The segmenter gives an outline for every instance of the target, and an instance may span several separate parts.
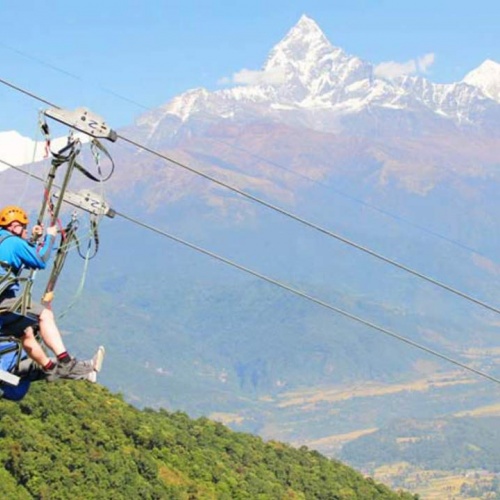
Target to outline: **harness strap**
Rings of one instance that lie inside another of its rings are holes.
[[[0,276],[0,301],[2,298],[2,296],[9,286],[15,282],[17,277],[13,271],[11,266],[6,262],[0,260],[0,266],[6,273]],[[4,242],[7,239],[15,236],[12,234],[5,234],[0,237],[0,244]]]
[[[0,302],[2,299],[2,295],[8,290],[10,286],[19,283],[25,283],[22,293],[17,297],[17,301],[8,308],[0,308],[0,315],[11,313],[17,313],[24,317],[31,302],[31,288],[32,282],[31,277],[25,278],[21,277],[22,267],[16,272],[14,271],[9,263],[0,261],[0,265],[6,272],[4,275],[0,276]],[[10,237],[17,237],[16,235],[10,234],[5,234],[0,237],[0,244]]]
[[[101,179],[98,178],[91,173],[81,165],[77,162],[75,162],[75,168],[78,170],[88,178],[93,181],[97,182],[101,182]]]

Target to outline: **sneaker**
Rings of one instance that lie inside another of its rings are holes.
[[[50,382],[62,379],[79,381],[77,380],[86,380],[92,383],[97,383],[97,372],[94,370],[90,360],[81,362],[87,364],[90,370],[86,374],[76,373],[71,373],[62,376],[57,374],[54,369],[51,371],[45,372],[45,379]]]
[[[95,371],[95,372],[99,372],[101,370],[103,361],[104,360],[105,350],[104,346],[99,346],[96,353],[92,359],[93,363],[93,367]]]
[[[92,383],[96,383],[97,381],[97,371],[94,370],[91,372],[83,378],[82,379],[82,380],[86,380]]]
[[[49,371],[47,378],[50,381],[57,379],[69,379],[76,380],[83,379],[94,370],[94,360],[89,360],[79,361],[73,357],[68,363],[58,363],[55,368]]]
[[[73,358],[67,363],[59,363],[52,369],[45,372],[47,381],[52,382],[59,379],[82,380],[87,380],[93,383],[97,382],[97,373],[101,370],[105,352],[104,346],[100,346],[96,352],[92,359],[80,361]]]
[[[104,346],[100,346],[92,359],[93,365],[93,370],[87,375],[83,377],[83,380],[86,380],[92,383],[97,383],[97,373],[101,370],[105,352]]]

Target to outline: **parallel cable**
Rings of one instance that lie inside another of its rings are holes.
[[[0,83],[1,83],[32,98],[38,101],[48,105],[55,108],[62,109],[49,101],[34,94],[1,78],[0,79]]]
[[[138,142],[120,134],[116,136],[129,144],[191,172],[240,195],[248,199],[264,206],[302,224],[318,231],[397,268],[404,271],[469,301],[496,313],[500,315],[500,309],[455,288],[413,269],[394,260],[384,256],[370,249],[305,219],[297,215],[227,183],[187,165]],[[1,78],[0,83],[42,102],[56,108],[61,109],[60,107],[32,93]]]
[[[132,223],[163,236],[203,254],[222,262],[237,269],[290,292],[298,296],[346,317],[411,346],[462,368],[496,383],[500,384],[500,379],[497,378],[454,359],[433,349],[429,348],[406,337],[391,331],[372,322],[332,305],[301,290],[237,263],[204,248],[189,242],[149,224],[120,212],[116,212],[116,215]]]
[[[26,58],[36,62],[41,65],[81,82],[85,84],[91,85],[115,97],[131,104],[133,104],[145,110],[151,110],[148,107],[130,98],[117,93],[111,89],[109,89],[100,85],[96,85],[95,82],[89,81],[78,75],[70,72],[60,67],[34,56],[11,46],[6,44],[2,41],[0,41],[0,46],[5,48]]]
[[[152,225],[141,221],[124,213],[116,211],[116,215],[131,223],[153,232],[226,264],[237,269],[283,289],[293,294],[323,307],[386,335],[435,357],[439,358],[461,368],[500,385],[500,379],[486,373],[454,359],[438,351],[425,346],[419,343],[351,313],[313,296],[301,290],[263,274],[204,248],[189,242],[181,238],[171,234]],[[27,172],[17,167],[13,167],[18,171],[27,174]],[[0,159],[0,162],[8,166],[12,165]],[[43,181],[42,177],[37,179]]]
[[[491,259],[491,257],[484,254],[478,250],[450,237],[428,228],[418,223],[367,202],[357,197],[339,190],[327,183],[317,180],[312,177],[285,166],[275,161],[262,156],[240,146],[224,141],[215,139],[211,136],[210,140],[242,152],[253,158],[296,176],[305,180],[335,194],[381,214],[385,216],[412,227],[457,247],[480,256]],[[457,175],[452,170],[445,169],[452,174]]]
[[[29,176],[41,182],[45,182],[45,179],[37,175],[27,171],[4,160],[0,158],[0,163],[12,169]]]
[[[195,169],[155,150],[139,143],[122,135],[118,134],[119,138],[128,143],[204,178],[244,197],[258,203],[302,224],[340,241],[367,254],[437,286],[500,315],[500,309],[470,295],[424,274],[394,260],[384,256],[370,249],[329,230],[280,207],[222,181],[210,175]]]

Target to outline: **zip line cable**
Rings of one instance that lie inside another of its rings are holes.
[[[193,173],[259,204],[264,206],[293,220],[344,243],[356,249],[395,267],[465,299],[469,301],[496,313],[500,315],[500,309],[457,289],[385,256],[329,230],[280,207],[229,184],[210,175],[193,168],[151,148],[120,134],[116,134],[118,138],[125,142]],[[1,83],[17,91],[57,109],[61,109],[60,107],[36,95],[1,78],[0,79]]]
[[[0,159],[0,163],[19,172],[24,174],[41,182],[45,182],[45,179],[35,174],[26,171],[17,166],[14,165],[4,160]],[[60,187],[58,186],[54,185],[56,186],[54,187]]]
[[[34,94],[9,82],[1,78],[0,79],[0,83],[9,87],[24,94],[49,106],[54,107],[58,109],[62,109],[60,107],[55,105],[49,101]]]
[[[151,225],[117,211],[116,215],[132,223],[142,227],[190,248],[201,253],[258,278],[312,302],[380,332],[395,339],[455,365],[461,368],[469,371],[496,383],[500,384],[500,379],[458,361],[452,358],[378,325],[330,304],[305,292],[240,264],[187,241]]]
[[[424,226],[372,204],[354,196],[339,190],[327,183],[320,181],[293,169],[284,166],[279,163],[252,152],[247,149],[225,141],[215,139],[212,137],[209,139],[244,153],[263,162],[317,185],[340,196],[397,221],[417,229],[434,237],[438,238],[462,249],[480,256],[491,259],[491,257],[485,255],[476,249],[466,245],[461,242],[432,230]]]
[[[329,230],[280,207],[222,181],[210,175],[195,169],[155,150],[139,143],[122,135],[118,134],[118,138],[136,147],[165,160],[234,192],[246,198],[258,203],[287,217],[344,243],[384,262],[407,272],[452,293],[498,314],[500,314],[500,309],[470,295],[424,274],[409,267],[382,255],[370,249]]]
[[[346,317],[361,324],[393,338],[410,346],[425,352],[431,355],[498,384],[500,384],[500,379],[472,367],[446,355],[438,351],[427,347],[406,337],[378,325],[361,317],[348,312],[307,293],[238,263],[185,240],[151,225],[141,221],[122,212],[116,211],[115,215],[120,217],[129,222],[136,225],[170,239],[176,242],[246,273],[283,289],[300,297]],[[21,173],[27,174],[29,173],[0,159],[1,163],[14,168]],[[44,180],[39,177],[34,177],[42,181]]]

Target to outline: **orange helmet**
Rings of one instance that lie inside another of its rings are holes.
[[[12,222],[16,221],[22,224],[28,224],[29,221],[26,213],[21,207],[10,205],[3,208],[0,212],[0,226],[9,226]]]

